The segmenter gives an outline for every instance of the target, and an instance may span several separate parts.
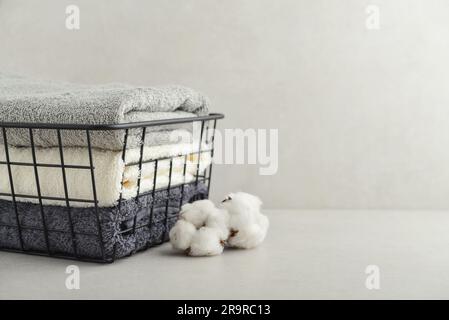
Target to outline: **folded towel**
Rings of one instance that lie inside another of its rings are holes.
[[[190,88],[179,86],[139,87],[120,84],[99,85],[95,86],[80,85],[61,82],[37,81],[22,77],[0,74],[0,122],[58,123],[69,124],[115,124],[132,122],[191,117],[208,114],[208,102],[206,97]],[[123,147],[124,130],[116,131],[91,131],[91,144],[95,147],[112,150],[119,150]],[[148,127],[145,140],[147,145],[158,145],[171,143],[170,136],[171,131],[175,129],[191,129],[183,125]],[[58,146],[58,141],[55,130],[38,129],[34,134],[35,145],[43,147]],[[64,144],[68,146],[87,146],[86,132],[79,130],[64,130]],[[30,146],[28,129],[8,129],[8,143],[17,146]],[[127,143],[131,147],[138,146],[142,133],[140,129],[134,129],[129,131]]]
[[[123,181],[123,190],[122,199],[129,199],[135,197],[139,189],[141,193],[153,190],[153,185],[156,162],[150,160],[161,159],[157,161],[156,182],[156,189],[168,187],[169,183],[171,187],[196,180],[197,171],[200,175],[211,163],[211,155],[209,147],[205,142],[201,147],[201,156],[199,157],[199,143],[195,142],[174,145],[148,146],[143,147],[143,161],[141,171],[139,171],[140,148],[127,149],[124,163],[122,159],[122,152],[92,148],[92,154],[98,204],[102,207],[110,207],[116,205],[119,199]],[[93,200],[93,190],[91,180],[91,172],[89,168],[82,169],[66,167],[65,171],[69,198],[76,199]],[[52,167],[38,166],[39,183],[42,197],[65,197],[62,171],[61,167]],[[37,189],[33,166],[11,165],[14,184],[15,194],[37,196]],[[89,166],[89,157],[87,148],[67,147],[64,150],[64,162],[66,166],[76,165]],[[36,163],[41,164],[53,164],[60,165],[60,157],[59,148],[36,148]],[[33,163],[31,148],[8,147],[11,162]],[[0,193],[10,193],[10,186],[6,164],[0,164]],[[70,201],[71,207],[81,207],[94,206],[93,202],[84,202]],[[42,203],[52,205],[65,205],[65,201],[58,200],[44,199]],[[38,199],[17,197],[17,201],[38,203]],[[0,145],[0,161],[5,161],[4,145]],[[10,200],[10,196],[3,196],[0,198]],[[172,166],[170,177],[170,162]]]
[[[131,199],[124,201],[120,207],[102,207],[98,209],[99,218],[101,226],[105,259],[120,258],[168,240],[168,232],[176,221],[181,206],[186,202],[207,197],[207,188],[202,182],[188,184],[183,187],[174,187],[169,193],[165,190],[157,191],[153,198],[151,193],[138,198],[137,201]],[[48,232],[48,242],[51,253],[75,256],[75,246],[77,255],[87,258],[103,259],[97,221],[97,215],[94,208],[71,208],[69,217],[69,212],[65,206],[43,206],[43,214],[39,205],[20,202],[17,209],[22,229],[21,233],[25,250],[47,252],[46,238],[43,229],[42,213],[44,216]],[[21,250],[19,231],[17,227],[15,209],[11,201],[0,200],[0,248]],[[71,224],[76,238],[72,240]],[[131,232],[135,222],[135,232]]]

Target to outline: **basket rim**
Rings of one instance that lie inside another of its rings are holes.
[[[152,127],[161,125],[165,125],[185,123],[209,120],[216,120],[224,118],[224,114],[218,113],[210,113],[209,115],[201,116],[177,118],[135,122],[112,124],[89,124],[59,123],[33,123],[11,122],[0,122],[0,127],[9,128],[21,128],[44,129],[59,129],[82,130],[95,130],[99,131],[104,130],[117,130],[138,128],[145,127]]]

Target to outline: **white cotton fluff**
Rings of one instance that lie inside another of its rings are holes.
[[[266,236],[269,225],[268,218],[262,214],[260,210],[262,203],[258,197],[243,192],[231,193],[221,204],[220,208],[216,208],[214,204],[208,200],[202,200],[189,204],[183,206],[180,214],[180,218],[170,232],[170,241],[175,249],[183,250],[190,256],[210,256],[222,254],[225,245],[232,247],[248,249],[253,248],[261,244]]]
[[[263,202],[257,197],[243,192],[231,193],[221,204],[220,207],[226,210],[229,216],[228,226],[230,233],[227,243],[230,247],[242,248],[246,249],[253,248],[261,244],[265,238],[269,225],[268,218],[259,211]]]
[[[220,230],[215,228],[203,227],[198,230],[194,233],[190,246],[190,248],[186,251],[189,256],[211,256],[218,255],[222,253],[224,248],[224,241],[220,238],[221,234]]]
[[[189,248],[193,237],[197,230],[195,226],[191,223],[187,221],[179,219],[170,231],[169,235],[170,241],[174,249],[185,250]]]
[[[205,226],[207,227],[216,229],[218,233],[220,238],[222,241],[226,241],[228,239],[229,235],[229,230],[228,226],[229,220],[229,216],[226,210],[215,208],[209,214],[205,222]]]
[[[205,225],[207,219],[211,211],[217,210],[213,202],[209,200],[200,200],[192,203],[189,203],[182,206],[180,214],[180,219],[186,220],[194,225],[198,229]]]
[[[170,241],[174,249],[184,250],[189,256],[209,256],[221,254],[226,240],[227,240],[229,233],[227,226],[227,212],[216,208],[214,204],[209,200],[200,200],[189,204],[187,204],[182,207],[179,219],[169,233]]]

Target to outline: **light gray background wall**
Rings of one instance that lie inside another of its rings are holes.
[[[115,1],[109,0],[82,1],[48,0],[30,1],[0,0],[0,70],[17,72],[40,77],[88,83],[117,82],[148,84],[180,83],[203,90],[213,100],[213,110],[224,112],[227,117],[220,128],[279,128],[279,172],[273,176],[259,176],[257,166],[217,166],[212,194],[216,200],[228,191],[241,189],[260,195],[269,208],[449,208],[449,20],[449,2],[444,0],[343,0],[281,0],[170,0]],[[72,32],[65,28],[65,7],[69,4],[78,4],[81,11],[81,30]],[[370,3],[380,7],[380,30],[367,30],[365,9]]]

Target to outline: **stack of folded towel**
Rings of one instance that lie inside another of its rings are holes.
[[[180,206],[192,198],[203,198],[207,196],[207,189],[203,183],[195,183],[197,173],[202,174],[211,162],[210,146],[207,138],[200,139],[192,133],[193,125],[188,124],[150,126],[144,131],[140,128],[126,130],[95,131],[75,130],[61,130],[59,137],[56,129],[33,129],[32,141],[28,128],[6,128],[7,151],[4,145],[4,137],[0,131],[0,248],[60,253],[68,255],[104,259],[112,256],[119,258],[157,243],[167,240],[164,236],[173,224]],[[26,78],[0,74],[0,122],[79,124],[112,124],[191,117],[208,114],[207,98],[192,89],[177,86],[155,87],[135,87],[123,85],[88,86],[32,80]],[[62,143],[65,168],[65,178],[60,167],[38,166],[39,189],[33,166],[12,165],[11,170],[16,198],[12,200],[8,168],[5,164],[7,153],[10,161],[18,163],[61,164],[60,142]],[[98,207],[93,203],[94,195],[90,166],[91,158],[93,163]],[[127,147],[125,160],[121,157],[125,139]],[[97,212],[100,218],[101,234],[99,238]],[[17,228],[16,208],[21,228]],[[167,225],[167,215],[172,218]],[[39,202],[38,189],[42,197]],[[47,227],[47,233],[43,227],[44,222]],[[35,151],[33,160],[32,144]],[[91,153],[87,147],[90,143]]]

